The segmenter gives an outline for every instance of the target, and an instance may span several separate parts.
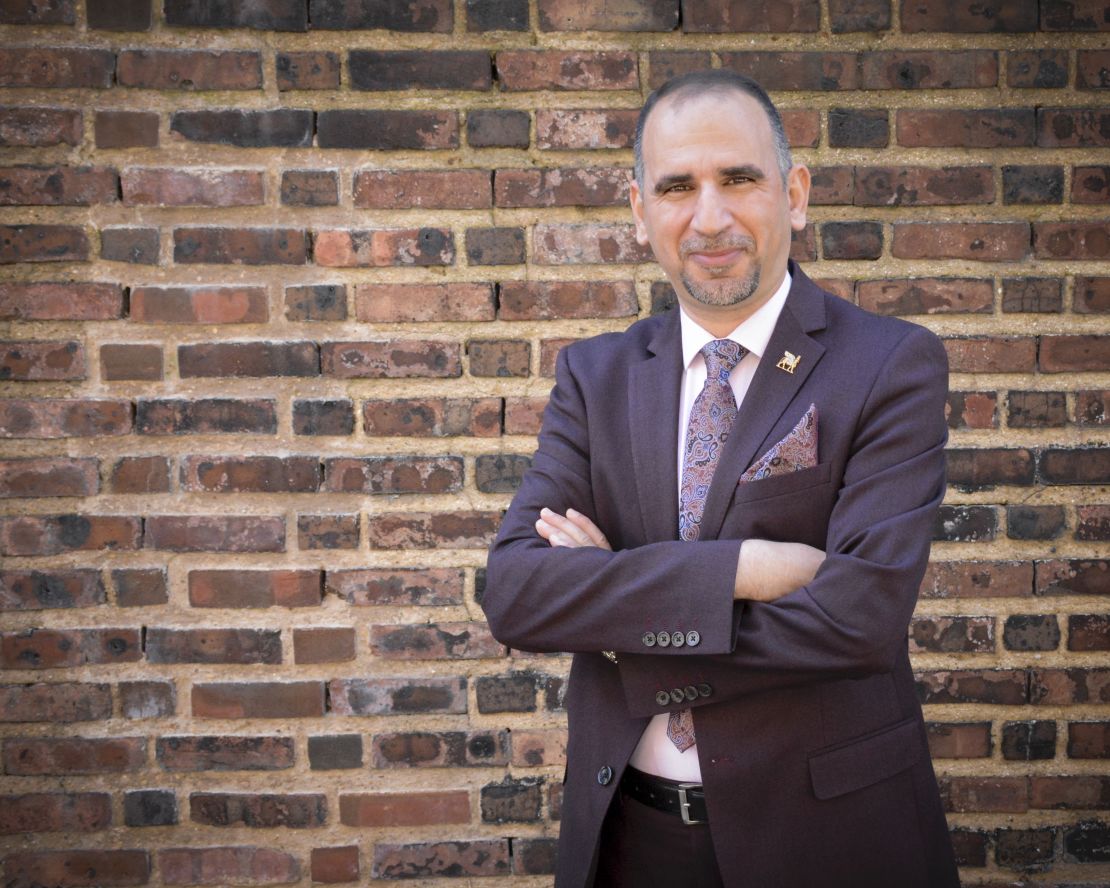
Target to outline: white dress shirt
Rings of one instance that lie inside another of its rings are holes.
[[[767,302],[725,337],[742,345],[748,351],[728,378],[739,408],[740,408],[784,306],[791,282],[788,271],[781,285]],[[652,717],[631,758],[630,764],[638,770],[677,781],[701,783],[701,773],[696,744],[681,753],[667,735],[668,714],[664,713]],[[699,325],[680,307],[680,320],[684,369],[680,390],[678,445],[677,459],[680,496],[686,434],[693,403],[705,384],[706,366],[700,350],[715,337]],[[742,412],[737,421],[742,422]]]

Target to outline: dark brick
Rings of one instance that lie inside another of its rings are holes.
[[[568,150],[591,149],[627,148],[632,147],[638,111],[628,109],[611,109],[551,110],[539,108],[536,113],[536,147],[543,149]]]
[[[109,50],[88,48],[36,46],[30,47],[9,47],[0,46],[0,87],[103,89],[111,87],[115,64],[115,53]]]
[[[183,552],[279,552],[285,549],[284,517],[240,515],[191,515],[187,516],[150,516],[144,520],[144,547]]]
[[[1108,414],[1107,405],[1110,405],[1110,391],[1088,390],[1080,390],[1076,394],[1075,421],[1081,426],[1098,426],[1106,423]]]
[[[1007,523],[1007,535],[1010,539],[1029,540],[1049,540],[1058,538],[1066,528],[1065,512],[1063,506],[1051,506],[1018,505],[1006,507]]]
[[[507,731],[477,731],[468,733],[460,731],[437,732],[411,732],[376,734],[373,740],[373,767],[380,768],[437,767],[479,767],[509,764],[509,735]]]
[[[987,836],[984,832],[961,829],[954,829],[950,831],[956,863],[961,866],[986,867],[987,841]]]
[[[1073,171],[1073,177],[1071,195],[1071,203],[1082,204],[1103,204],[1110,203],[1110,166],[1074,166]]]
[[[986,109],[980,110],[946,109],[941,110],[925,109],[921,110],[899,110],[896,114],[896,131],[898,144],[909,147],[973,147],[986,148],[1031,146],[1036,142],[1037,118],[1033,109]]]
[[[8,25],[75,24],[76,17],[74,0],[6,0],[0,7],[0,24]]]
[[[1110,258],[1110,235],[1105,222],[1076,222],[1072,223],[1034,223],[1034,253],[1037,258],[1092,260]]]
[[[265,736],[162,736],[157,739],[156,756],[160,768],[172,772],[231,771],[260,771],[283,770],[293,767],[295,758],[293,737]]]
[[[536,708],[537,676],[529,672],[519,672],[498,676],[480,676],[475,681],[477,705],[479,713],[488,714],[507,712],[535,712]]]
[[[90,244],[85,230],[79,226],[26,224],[22,225],[0,225],[0,265],[24,262],[75,262],[88,261],[90,257]]]
[[[1038,30],[1037,4],[1023,0],[930,0],[901,0],[901,25],[904,32],[932,31],[962,33],[1000,33],[1029,32]]]
[[[497,52],[495,58],[498,79],[503,90],[511,91],[532,90],[634,90],[639,88],[638,60],[635,53],[624,51],[607,51],[603,52],[546,50],[509,50]]]
[[[317,147],[380,150],[429,150],[457,148],[459,144],[459,122],[456,112],[442,112],[407,110],[333,110],[317,112]]]
[[[98,570],[88,569],[42,570],[0,570],[0,610],[7,611],[91,607],[107,603],[106,592]]]
[[[557,838],[530,838],[528,839],[513,839],[513,873],[520,875],[554,875],[557,857]]]
[[[1051,759],[1055,758],[1056,738],[1056,723],[1052,721],[1025,721],[1023,722],[1005,722],[1002,727],[1001,740],[1001,748],[1004,759],[1009,760],[1027,761]]]
[[[175,263],[270,265],[303,265],[307,262],[308,242],[305,231],[298,229],[202,228],[175,228],[173,234]]]
[[[282,173],[281,188],[281,204],[296,206],[333,206],[339,203],[338,190],[339,184],[337,172],[328,170],[287,170]]]
[[[351,86],[355,89],[376,91],[417,89],[488,90],[492,84],[491,56],[485,51],[449,51],[399,50],[389,51],[367,50],[351,50],[348,54],[348,66]]]
[[[909,634],[911,652],[925,651],[938,652],[993,652],[995,648],[993,617],[939,617],[915,617],[911,622]]]
[[[151,856],[146,850],[97,850],[74,849],[61,851],[22,851],[5,856],[5,877],[14,885],[84,886],[95,885],[107,888],[148,884],[151,874]]]
[[[39,381],[84,379],[86,375],[86,358],[83,346],[75,340],[24,340],[0,341],[0,380],[13,381]],[[53,402],[45,401],[31,402],[44,415],[57,413],[51,406],[65,410],[108,408],[120,402],[68,400],[59,399]],[[23,423],[18,422],[18,415],[13,417],[14,423],[0,421],[8,437],[18,427],[31,425],[30,417],[25,417]],[[18,406],[19,402],[9,401],[4,405],[10,410]],[[111,413],[124,413],[127,411],[116,409]]]
[[[470,265],[509,265],[520,264],[525,261],[525,244],[524,229],[515,227],[493,227],[489,228],[467,228],[465,235],[465,245],[467,260]]]
[[[359,852],[358,845],[336,847],[313,848],[311,852],[310,867],[313,882],[326,883],[356,882],[360,875]]]
[[[83,629],[69,630],[31,629],[23,632],[4,633],[0,639],[0,668],[40,669],[76,667],[97,664],[136,662],[143,657],[138,629]]]
[[[721,66],[752,77],[769,91],[813,90],[818,91],[853,90],[858,86],[858,58],[855,52],[806,52],[746,51],[746,52],[720,52]],[[754,11],[761,8],[757,6],[749,6]]]
[[[431,32],[450,33],[454,27],[452,0],[375,0],[371,2],[350,3],[343,0],[309,0],[308,7],[313,29],[354,30],[385,29],[404,32]]]
[[[363,716],[426,713],[465,713],[467,709],[467,678],[418,678],[335,679],[328,683],[329,708],[332,713],[341,716]]]
[[[611,0],[600,8],[572,0],[538,0],[539,25],[542,31],[618,31],[623,32],[672,31],[678,26],[680,0],[655,0],[647,4],[641,0]]]
[[[86,13],[88,28],[93,29],[116,31],[130,31],[134,32],[149,31],[151,26],[151,0],[86,0]]]
[[[1003,634],[1003,641],[1007,650],[1018,651],[1043,651],[1056,650],[1059,646],[1060,632],[1056,617],[1051,615],[1014,615],[1006,618]]]
[[[48,683],[6,684],[0,686],[0,723],[30,722],[63,723],[106,720],[112,716],[111,687],[104,683],[52,682]]]
[[[1041,452],[1039,463],[1039,479],[1045,484],[1101,484],[1110,483],[1110,447],[1092,447],[1075,449],[1049,448]]]
[[[1031,485],[1035,479],[1034,454],[1026,448],[1000,449],[965,449],[951,448],[946,453],[948,469],[948,483],[962,490],[975,490],[987,488],[1000,484]]]
[[[280,630],[230,629],[168,629],[149,627],[144,638],[147,660],[152,663],[207,663],[274,664],[282,662],[282,648]]]
[[[0,147],[44,147],[62,144],[79,145],[82,133],[82,111],[70,109],[9,106],[1,106],[0,111]]]
[[[1002,311],[1008,313],[1021,312],[1056,313],[1063,311],[1063,291],[1062,280],[1055,278],[1007,278],[1002,281]]]
[[[649,83],[650,89],[656,89],[668,80],[679,75],[705,69],[712,67],[712,58],[711,53],[702,51],[673,51],[663,50],[649,52],[650,78]]]
[[[248,90],[262,88],[261,55],[256,52],[244,51],[150,50],[122,50],[117,59],[116,76],[119,86],[162,90],[177,89],[200,90]]]
[[[1110,506],[1104,505],[1076,505],[1076,522],[1075,539],[1090,541],[1105,541],[1110,540]]]
[[[139,399],[136,403],[135,430],[138,434],[155,435],[207,434],[272,434],[277,431],[276,402],[268,399],[244,399],[200,398],[195,400],[177,399]]]
[[[600,282],[558,281],[506,281],[500,285],[498,317],[502,320],[548,320],[570,318],[630,317],[638,312],[637,294],[631,281]]]
[[[1008,76],[1008,85],[1017,88],[1064,88],[1068,83],[1068,51],[1059,49],[1009,51],[1007,60]]]
[[[828,137],[830,147],[858,147],[881,148],[887,147],[889,140],[889,111],[883,110],[833,108],[828,111]]]
[[[298,828],[311,828],[323,826],[327,817],[327,801],[325,795],[308,793],[286,794],[265,794],[194,792],[190,795],[190,818],[193,822],[221,827],[238,826],[269,828],[275,827]]]
[[[127,719],[139,719],[156,718],[173,716],[176,711],[176,688],[172,681],[126,681],[119,683],[120,705],[122,716]]]
[[[1088,615],[1068,615],[1068,650],[1077,651],[1110,651],[1110,614],[1092,614]]]
[[[191,141],[231,145],[237,147],[311,147],[313,138],[313,112],[308,110],[279,109],[266,111],[214,110],[179,111],[171,115],[170,130]],[[321,147],[327,147],[321,138]]]
[[[303,550],[324,549],[358,549],[360,537],[358,515],[308,515],[302,514],[297,516],[298,548]]]
[[[503,782],[483,786],[480,795],[481,820],[486,823],[530,822],[539,821],[542,802],[543,778],[524,778],[516,780],[506,777]]]
[[[479,840],[402,845],[380,842],[375,845],[372,868],[373,877],[387,880],[402,879],[469,876],[480,877],[509,874],[510,860],[507,839],[496,840]]]
[[[988,279],[943,278],[889,279],[857,282],[858,302],[861,307],[878,314],[901,315],[951,313],[989,313],[993,307],[994,293],[993,282]]]
[[[179,373],[183,377],[313,377],[320,375],[320,357],[314,342],[219,342],[178,346]]]
[[[1081,863],[1110,863],[1110,825],[1100,821],[1086,821],[1073,826],[1065,827],[1063,845],[1065,856]]]
[[[529,26],[529,12],[527,0],[466,0],[467,31],[472,32],[505,31],[527,31]]]
[[[347,320],[347,295],[346,286],[342,284],[320,285],[293,286],[285,288],[285,317],[291,321],[328,321]]]
[[[1064,167],[1053,165],[1025,166],[1004,165],[1002,169],[1003,181],[1003,203],[1008,204],[1058,204],[1063,202],[1064,182]]]
[[[999,866],[1020,869],[1050,864],[1053,858],[1056,835],[1055,828],[1023,830],[1019,829],[999,829],[994,833],[995,849],[995,859]]]
[[[1024,670],[1012,669],[986,669],[982,670],[961,670],[918,673],[916,677],[919,702],[923,704],[966,704],[1020,705],[1028,702],[1027,677]]]
[[[354,205],[359,208],[385,209],[434,208],[463,209],[479,209],[492,207],[491,170],[364,170],[356,172],[354,178]]]
[[[160,234],[157,229],[124,227],[102,229],[100,233],[101,245],[100,257],[105,260],[150,265],[158,265],[160,256]]]
[[[147,569],[115,569],[111,571],[112,581],[116,594],[116,604],[120,607],[131,607],[160,605],[168,602],[167,575],[163,568],[149,568]]]
[[[388,340],[367,342],[332,342],[323,344],[321,350],[321,367],[324,375],[339,378],[448,378],[461,376],[461,357],[458,344],[433,340]]]
[[[1013,428],[1028,428],[1061,427],[1067,424],[1066,394],[1062,392],[1046,391],[1015,391],[1011,390],[1007,396],[1008,416],[1008,425]]]
[[[355,420],[353,402],[346,400],[293,400],[293,432],[298,435],[350,435],[354,432]]]
[[[478,377],[526,377],[530,376],[531,346],[529,342],[516,340],[470,340],[467,344],[467,350],[470,360],[470,375]]]
[[[487,454],[477,456],[475,464],[475,484],[479,491],[485,493],[513,493],[520,485],[524,474],[532,465],[531,457],[515,454]]]
[[[624,169],[599,167],[581,167],[577,168],[525,169],[501,169],[496,171],[494,193],[496,205],[502,207],[594,206],[627,206],[629,197],[628,171]]]
[[[328,570],[326,576],[326,593],[337,596],[352,606],[391,606],[395,605],[428,606],[456,605],[462,603],[463,577],[461,570],[445,568],[428,570],[410,569],[378,569]]]
[[[109,149],[139,147],[157,147],[159,142],[160,116],[154,112],[108,111],[97,111],[94,118],[95,147],[102,149]]]
[[[1043,595],[1091,594],[1096,595],[1110,594],[1110,561],[1095,559],[1073,559],[1069,560],[1043,561],[1036,562],[1036,594]]]
[[[124,822],[126,826],[133,827],[166,826],[178,824],[178,809],[176,795],[172,790],[133,790],[124,793]]]
[[[394,495],[399,494],[436,494],[456,492],[461,488],[463,476],[463,462],[461,457],[444,456],[438,457],[399,456],[395,457],[350,457],[328,458],[324,460],[325,479],[323,489],[334,492],[340,492]]]
[[[1080,50],[1077,53],[1076,89],[1103,89],[1110,88],[1110,51],[1105,49],[1093,50]],[[1110,18],[1104,14],[1104,18]]]
[[[1044,147],[1104,147],[1110,144],[1110,111],[1097,109],[1045,108],[1038,108],[1036,113],[1037,129],[1037,145]]]
[[[998,78],[998,57],[996,51],[964,50],[960,52],[893,50],[862,52],[860,63],[860,88],[865,90],[935,88],[978,88],[996,86]]]
[[[1069,668],[1067,669],[1033,669],[1030,674],[1030,703],[1050,706],[1080,704],[1097,704],[1110,702],[1110,669]],[[1106,753],[1110,757],[1110,748]]]
[[[1028,254],[1030,249],[1030,235],[1029,224],[1024,222],[973,222],[969,223],[949,222],[895,222],[891,254],[898,259],[960,259],[991,262],[1023,260]]]
[[[284,31],[306,31],[308,26],[308,15],[304,0],[268,0],[264,3],[241,3],[230,0],[174,0],[165,6],[166,24],[183,27],[238,28]]]
[[[229,493],[251,492],[268,493],[293,493],[314,492],[320,487],[321,473],[319,460],[315,457],[229,456],[190,455],[179,458],[181,490],[192,492]]]
[[[527,148],[530,141],[530,128],[531,118],[529,112],[505,109],[468,110],[466,117],[466,132],[468,145],[473,148],[492,147],[517,148]]]
[[[116,170],[104,167],[78,166],[17,165],[0,167],[0,206],[85,206],[116,203],[119,189],[119,177]]]
[[[1110,758],[1110,722],[1073,722],[1068,723],[1068,737],[1067,754],[1069,758],[1080,759],[1101,759]]]
[[[109,489],[115,493],[165,493],[171,490],[170,461],[167,457],[157,456],[139,456],[135,457],[125,457],[115,461],[111,466],[109,480]]]
[[[164,885],[218,884],[223,885],[238,885],[258,883],[261,879],[271,884],[286,884],[298,882],[302,873],[300,860],[294,855],[270,848],[239,845],[195,848],[165,848],[158,851],[158,864]]]
[[[1110,30],[1110,17],[1106,16],[1105,0],[1041,0],[1041,29],[1047,31],[1103,31]]]
[[[418,229],[340,230],[317,231],[314,236],[314,260],[317,265],[331,267],[437,266],[453,265],[455,261],[454,233],[449,229],[425,227]]]
[[[499,524],[500,513],[491,511],[462,510],[451,512],[394,512],[368,515],[369,544],[371,549],[484,548],[491,544]]]
[[[833,33],[840,33],[888,30],[891,26],[891,5],[883,0],[828,0],[828,5],[831,28]]]
[[[36,457],[0,458],[0,498],[59,497],[80,497],[95,496],[99,491],[99,461],[94,458]]]
[[[781,32],[814,32],[819,29],[820,10],[818,0],[786,0],[770,3],[753,3],[742,0],[725,0],[715,3],[698,2],[698,0],[682,0],[682,26],[686,33]]]
[[[324,51],[305,51],[301,52],[277,52],[275,63],[276,77],[279,91],[310,89],[338,89],[340,85],[340,58],[337,53]]]
[[[501,398],[462,399],[425,398],[421,399],[395,399],[366,401],[363,406],[363,422],[366,435],[385,437],[441,437],[460,436],[495,437],[501,434]]]
[[[311,770],[336,770],[361,768],[363,764],[363,745],[362,736],[358,734],[330,734],[319,736],[308,736],[307,741],[307,749]]]
[[[970,391],[960,392],[952,391],[949,395],[946,407],[946,412],[949,428],[985,429],[998,427],[997,404],[997,395],[993,392],[980,392]]]
[[[89,515],[79,514],[39,515],[0,516],[0,555],[53,555],[69,551],[133,550],[139,548],[142,531],[142,519],[115,515]]]
[[[74,775],[108,774],[113,775],[134,773],[145,769],[147,758],[147,742],[145,738],[133,737],[98,738],[63,737],[44,737],[26,738],[8,737],[4,749],[4,773],[8,775],[27,776],[57,775],[64,778]]]

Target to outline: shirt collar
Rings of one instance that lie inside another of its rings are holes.
[[[781,284],[769,300],[725,337],[736,342],[758,358],[762,357],[773,332],[791,286],[791,274],[787,271]],[[679,306],[684,368],[688,368],[694,358],[706,344],[716,338],[697,323]]]

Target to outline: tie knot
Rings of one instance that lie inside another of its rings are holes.
[[[726,382],[731,372],[736,366],[747,351],[744,347],[731,340],[725,339],[718,339],[707,343],[701,350],[707,369],[707,378],[716,379],[721,382]]]

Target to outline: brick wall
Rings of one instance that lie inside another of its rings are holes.
[[[485,548],[530,456],[557,349],[566,341],[623,327],[674,298],[631,232],[626,180],[634,115],[648,91],[674,72],[719,65],[755,74],[780,102],[797,156],[815,171],[811,221],[793,252],[825,286],[875,312],[908,316],[941,334],[952,358],[950,487],[910,638],[939,775],[967,884],[1105,885],[1110,879],[1110,452],[1106,424],[1110,409],[1110,109],[1110,5],[1100,0],[357,0],[0,0],[0,379],[0,571],[3,795],[0,806],[5,885],[299,884],[492,875],[515,885],[548,885],[560,809],[566,658],[507,652],[490,637],[479,609]]]

